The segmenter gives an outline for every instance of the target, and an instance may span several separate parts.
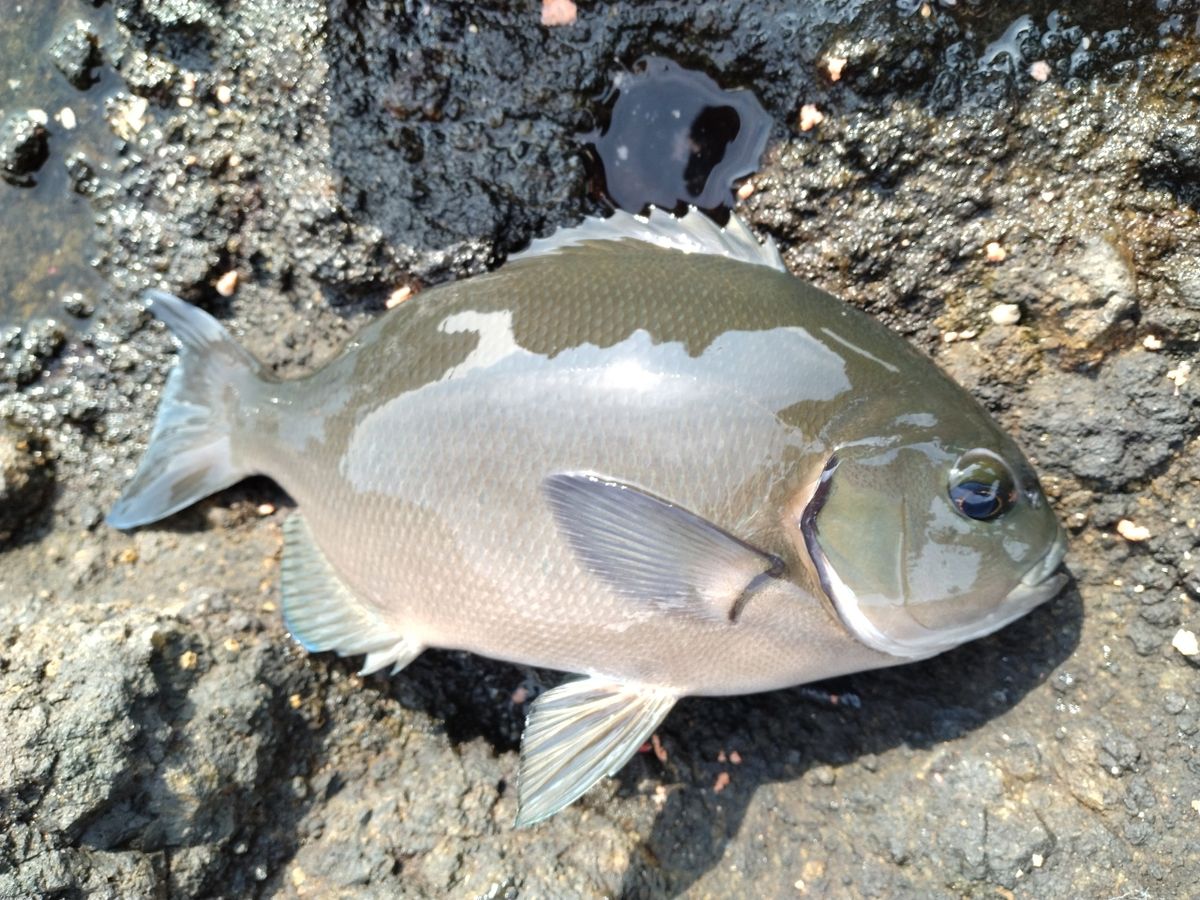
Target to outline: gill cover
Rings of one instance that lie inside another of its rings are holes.
[[[839,449],[827,466],[800,523],[805,545],[828,596],[845,625],[869,647],[900,657],[925,658],[996,630],[1058,593],[1066,578],[1055,573],[1065,548],[1062,532],[1028,464],[1013,446],[999,450],[948,448],[933,440],[902,445],[865,443]]]

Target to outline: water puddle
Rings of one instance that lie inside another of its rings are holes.
[[[632,72],[619,75],[607,100],[610,105],[607,125],[585,138],[595,153],[596,178],[601,190],[620,208],[638,214],[650,204],[667,210],[692,205],[709,211],[732,205],[737,181],[756,171],[773,123],[750,90],[724,90],[704,73],[687,70],[668,60],[651,57],[638,62]]]

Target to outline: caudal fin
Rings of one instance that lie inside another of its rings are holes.
[[[215,319],[196,307],[166,292],[154,290],[144,294],[148,310],[167,325],[180,344],[179,359],[166,382],[147,449],[134,477],[105,519],[112,527],[128,529],[161,519],[251,474],[235,465],[230,445],[237,399],[257,383],[262,366],[246,351],[238,346]]]

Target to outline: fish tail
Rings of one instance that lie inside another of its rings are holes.
[[[115,528],[127,529],[159,520],[253,473],[235,461],[233,442],[240,402],[255,391],[262,378],[262,365],[236,343],[210,314],[164,291],[150,290],[144,295],[148,310],[166,324],[180,344],[179,360],[166,381],[148,446],[134,477],[105,519]]]

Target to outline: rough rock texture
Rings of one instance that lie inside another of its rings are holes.
[[[170,0],[115,0],[95,45],[109,87],[87,94],[108,124],[105,142],[53,137],[51,160],[94,211],[97,264],[109,287],[65,308],[90,317],[68,332],[54,307],[0,333],[0,412],[55,458],[53,499],[29,502],[0,564],[0,897],[346,896],[1188,896],[1200,880],[1200,670],[1170,646],[1178,628],[1200,628],[1200,82],[1194,1],[1168,0],[1132,13],[1123,2],[1038,5],[1026,21],[1003,3],[785,3],[581,3],[573,26],[541,28],[536,5]],[[763,696],[683,701],[659,731],[660,745],[545,825],[514,832],[516,748],[527,699],[560,677],[451,653],[429,653],[396,679],[355,677],[354,662],[303,655],[282,631],[276,582],[286,496],[255,478],[161,524],[126,536],[100,523],[142,451],[173,349],[132,299],[148,284],[162,284],[211,309],[281,376],[310,370],[381,309],[390,291],[484,271],[531,237],[597,209],[577,136],[595,126],[599,97],[615,73],[645,54],[667,56],[755,92],[777,125],[742,216],[778,241],[792,270],[872,312],[925,348],[1024,439],[1072,536],[1072,586],[1055,601],[996,635],[924,663]],[[1000,303],[1020,306],[1020,325],[996,325],[988,313]],[[802,105],[815,103],[826,119],[801,132]],[[231,270],[239,285],[228,299],[214,285]],[[1145,541],[1120,536],[1120,521],[1146,528]]]
[[[8,184],[20,187],[27,187],[35,184],[33,176],[45,162],[49,153],[47,129],[30,114],[23,112],[12,114],[0,123],[0,174]]]
[[[37,515],[45,510],[51,483],[48,468],[48,459],[38,440],[31,435],[0,422],[0,547],[4,546],[15,533],[26,537],[34,533],[36,520],[45,517]]]
[[[56,67],[73,87],[84,90],[95,84],[98,78],[94,71],[101,61],[98,36],[85,21],[77,19],[65,25],[61,29],[48,49],[48,54]]]

